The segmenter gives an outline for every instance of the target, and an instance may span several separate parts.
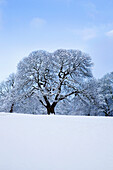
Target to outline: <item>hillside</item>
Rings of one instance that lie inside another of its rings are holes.
[[[14,114],[0,113],[0,170],[113,170],[113,118],[99,117],[60,116],[53,115],[47,116]]]

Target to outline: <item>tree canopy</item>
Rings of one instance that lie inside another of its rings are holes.
[[[92,73],[91,70],[92,64],[90,56],[78,50],[61,50],[63,49],[53,52],[55,53],[51,53],[44,51],[40,51],[32,52],[29,56],[25,58],[19,63],[17,68],[16,83],[16,90],[21,98],[26,98],[31,96],[35,94],[42,105],[47,109],[47,113],[49,114],[51,113],[55,113],[55,108],[57,104],[58,103],[63,100],[67,98],[72,96],[76,96],[79,94],[83,94],[83,85],[87,80],[87,79],[92,77]]]

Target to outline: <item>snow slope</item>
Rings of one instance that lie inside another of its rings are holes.
[[[113,170],[113,118],[97,117],[61,116],[42,116],[15,114],[0,113],[0,170]]]

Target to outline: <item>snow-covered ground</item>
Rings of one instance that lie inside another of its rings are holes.
[[[15,114],[0,113],[0,170],[113,170],[113,118],[97,117],[61,116],[42,116]]]

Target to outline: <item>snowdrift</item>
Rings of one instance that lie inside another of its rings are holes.
[[[0,113],[0,170],[113,170],[113,118],[97,117],[61,116],[43,116],[15,114]]]

